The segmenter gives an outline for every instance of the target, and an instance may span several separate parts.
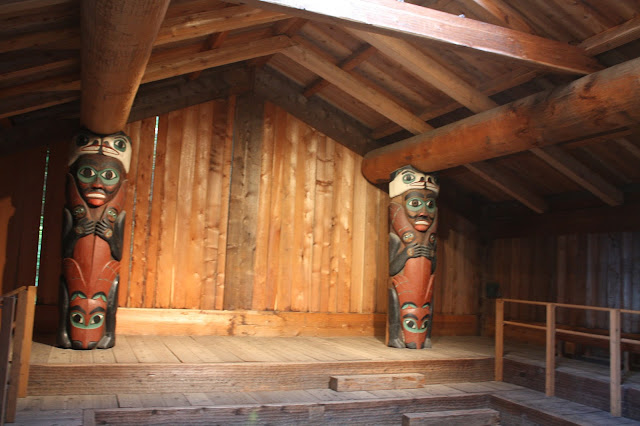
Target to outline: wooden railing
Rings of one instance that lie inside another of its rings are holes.
[[[497,299],[496,304],[495,359],[495,381],[503,381],[504,331],[504,324],[540,330],[544,330],[546,334],[545,345],[545,392],[547,396],[555,396],[555,343],[557,334],[565,334],[609,341],[610,369],[610,411],[613,416],[621,416],[622,410],[621,385],[621,343],[639,344],[640,340],[624,338],[621,337],[621,313],[640,315],[640,311],[569,304],[529,301],[512,299]],[[557,307],[586,310],[605,311],[609,313],[609,335],[604,335],[556,328],[556,311]],[[504,320],[504,303],[513,303],[546,306],[546,326]]]
[[[0,425],[5,422],[14,423],[18,397],[26,397],[29,371],[29,363],[31,350],[36,293],[36,286],[19,288],[2,296],[2,312],[0,330],[0,404],[1,408]]]

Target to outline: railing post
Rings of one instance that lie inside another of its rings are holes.
[[[4,422],[12,423],[15,418],[11,414],[8,402],[9,386],[8,386],[10,367],[10,359],[11,337],[13,329],[13,323],[16,301],[16,297],[3,297],[2,300],[0,336],[0,424],[4,424]]]
[[[554,396],[555,392],[555,354],[556,346],[555,348],[556,340],[555,341],[556,333],[556,307],[554,303],[548,303],[546,306],[546,343],[545,348],[546,352],[545,367],[545,394],[548,396]]]
[[[610,411],[612,416],[620,417],[622,415],[621,398],[621,371],[620,367],[621,357],[621,340],[620,317],[620,309],[611,309],[610,312]]]
[[[504,301],[501,299],[496,299],[496,312],[495,335],[495,373],[494,375],[495,381],[503,381],[503,366],[504,344]]]

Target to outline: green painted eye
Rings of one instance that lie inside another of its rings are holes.
[[[114,146],[118,151],[122,152],[126,151],[127,145],[125,140],[120,138],[114,140]]]
[[[414,182],[416,177],[415,176],[413,173],[408,173],[404,175],[403,175],[402,179],[403,183],[408,184]]]
[[[99,327],[103,324],[105,315],[102,313],[97,313],[93,315],[92,315],[89,321],[89,325],[88,323],[85,328],[90,329],[94,329]]]
[[[116,170],[112,169],[106,169],[100,172],[100,177],[103,182],[108,185],[112,185],[118,182],[119,180],[119,176]]]
[[[423,200],[417,197],[413,197],[413,198],[408,199],[406,203],[407,208],[412,211],[418,211],[422,208],[424,204]]]
[[[84,315],[80,312],[76,311],[72,311],[70,314],[70,318],[71,322],[72,325],[77,327],[84,328]]]
[[[426,331],[427,329],[428,321],[426,318],[423,322],[422,327],[418,327],[418,323],[415,319],[407,318],[403,320],[403,326],[406,331],[413,333],[422,333]]]
[[[97,175],[96,170],[89,166],[83,166],[78,170],[77,175],[78,179],[82,182],[87,184],[92,183],[96,180]]]
[[[434,213],[436,209],[436,203],[435,199],[431,198],[430,198],[425,202],[427,210],[429,213]]]

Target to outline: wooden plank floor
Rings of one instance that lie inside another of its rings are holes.
[[[287,362],[310,362],[419,360],[463,358],[484,358],[493,356],[493,343],[491,339],[473,336],[457,337],[434,337],[433,348],[426,350],[401,350],[385,346],[381,338],[371,337],[338,337],[334,338],[306,337],[238,337],[216,336],[128,336],[118,336],[116,346],[110,349],[102,350],[80,351],[57,348],[43,339],[36,339],[33,344],[30,364],[76,364],[80,365],[95,364],[201,364],[214,363]]]

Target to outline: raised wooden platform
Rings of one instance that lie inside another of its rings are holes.
[[[432,349],[418,351],[387,348],[380,339],[371,337],[295,338],[191,336],[119,336],[117,346],[111,350],[78,351],[57,349],[46,342],[34,342],[28,398],[20,399],[17,424],[27,425],[46,424],[84,425],[103,424],[346,424],[402,424],[404,414],[461,410],[492,409],[500,413],[501,424],[547,424],[640,424],[628,419],[611,417],[605,410],[555,398],[548,398],[541,393],[514,384],[493,382],[493,341],[479,337],[435,337]],[[363,384],[373,375],[404,377],[413,377],[421,373],[426,383],[413,389],[381,389],[377,386],[358,390],[337,392],[329,388],[331,376],[363,376]],[[509,362],[532,351],[525,346],[515,346],[507,351]],[[83,377],[87,379],[75,380],[71,377]]]

